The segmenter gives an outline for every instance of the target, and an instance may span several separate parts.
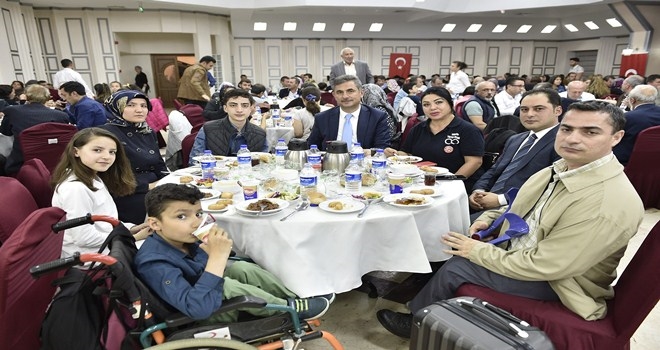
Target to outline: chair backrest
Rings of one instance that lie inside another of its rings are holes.
[[[201,106],[193,104],[185,104],[180,110],[189,121],[191,125],[195,126],[199,124],[204,124],[205,120],[203,116],[203,109]]]
[[[159,98],[151,98],[150,102],[152,106],[152,110],[148,114],[146,120],[147,123],[151,129],[158,133],[158,132],[166,127],[169,123],[169,119],[167,114],[163,106],[162,100]]]
[[[0,215],[0,243],[7,241],[14,231],[21,223],[26,218],[33,212],[38,209],[38,207],[31,193],[17,179],[9,177],[0,177],[0,203],[3,203],[3,208]]]
[[[76,132],[78,131],[76,127],[68,124],[52,122],[47,122],[36,125],[26,129],[20,134],[20,142],[23,155],[24,161],[34,158],[39,158],[52,174],[61,157],[68,143]]]
[[[50,283],[56,278],[61,276],[63,272],[50,274],[37,279],[32,278],[29,272],[29,268],[35,265],[57,259],[61,254],[63,234],[56,234],[52,232],[51,225],[64,219],[66,214],[61,208],[51,207],[37,210],[24,220],[5,244],[0,247],[0,320],[0,349],[30,350],[39,348],[39,332],[42,320],[47,307],[56,289]]]
[[[330,92],[321,92],[321,102],[323,102],[325,104],[331,104],[336,106],[337,104],[337,103],[332,93]]]
[[[642,199],[645,208],[651,207],[660,208],[660,181],[656,180],[660,177],[660,168],[657,161],[660,157],[660,125],[642,130],[638,135],[628,162],[625,168],[625,172],[638,193]]]
[[[660,274],[657,269],[660,264],[660,221],[651,230],[621,275],[614,288],[615,292],[615,298],[609,306],[612,313],[615,330],[622,337],[629,339],[655,306],[660,298]]]
[[[194,143],[194,141],[197,135],[197,132],[195,132],[190,134],[185,137],[184,138],[181,143],[182,160],[183,166],[184,168],[189,166],[190,154],[192,150]]]
[[[174,100],[173,98],[173,103],[175,107],[176,110],[180,110],[183,105],[179,100],[175,98]]]
[[[20,169],[15,178],[24,185],[32,195],[39,208],[50,207],[52,202],[53,190],[50,184],[50,172],[39,158],[34,158],[25,162]]]

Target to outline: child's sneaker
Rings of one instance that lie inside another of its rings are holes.
[[[314,297],[310,298],[306,298],[294,299],[290,300],[289,306],[293,307],[297,311],[299,319],[307,321],[312,320],[319,318],[325,314],[328,309],[330,304],[327,299],[319,297]]]
[[[336,295],[335,293],[330,293],[328,294],[316,296],[318,297],[325,298],[327,301],[328,299],[329,304],[332,304],[334,302]]]

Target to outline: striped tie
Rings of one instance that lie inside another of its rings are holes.
[[[522,159],[529,151],[537,138],[536,134],[531,134],[527,139],[527,140],[524,144],[518,151],[502,173],[491,189],[491,192],[500,194],[507,190],[504,187],[506,180],[513,174],[520,164]]]

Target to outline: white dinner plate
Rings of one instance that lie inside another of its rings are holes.
[[[398,156],[391,156],[387,158],[389,161],[399,163],[415,163],[419,162],[423,160],[421,157],[415,156],[402,156],[396,155]]]
[[[216,190],[203,188],[200,188],[200,190],[205,196],[205,197],[201,199],[204,201],[209,200],[213,200],[219,198],[221,192]],[[206,195],[207,193],[211,195],[210,196]]]
[[[221,213],[227,211],[231,205],[231,204],[226,206],[224,209],[209,209],[209,206],[216,203],[217,201],[218,200],[214,200],[210,201],[202,201],[202,209],[204,212],[217,213]]]
[[[352,197],[358,200],[362,200],[371,201],[379,200],[383,198],[383,193],[375,191],[362,191],[361,193],[352,195]]]
[[[411,171],[403,173],[399,173],[393,172],[390,170],[386,171],[389,173],[392,173],[399,174],[403,175],[407,177],[416,177],[424,175],[424,171],[423,171],[418,168],[416,169],[412,169]]]
[[[327,200],[321,203],[317,206],[322,210],[332,213],[351,213],[359,211],[364,208],[365,204],[361,202],[352,199],[345,198],[341,199]],[[329,204],[333,202],[341,202],[343,206],[342,210],[337,210],[329,207]]]
[[[426,195],[432,197],[437,197],[441,195],[442,194],[439,188],[435,186],[411,186],[413,187],[404,188],[403,192],[406,193],[417,194]],[[412,193],[412,191],[416,191],[417,190],[424,190],[428,191],[429,190],[433,191],[433,193],[427,193],[429,194],[421,193]]]
[[[289,206],[289,202],[288,201],[276,198],[270,198],[266,199],[254,199],[238,203],[235,207],[238,213],[243,215],[250,216],[266,216],[273,215],[281,211]],[[270,201],[279,205],[278,209],[264,210],[260,215],[258,211],[247,210],[248,205],[256,202],[260,200],[266,200]]]
[[[391,205],[396,207],[407,208],[416,208],[429,206],[433,203],[434,199],[432,197],[423,195],[404,193],[399,194],[393,194],[385,196],[383,200],[387,203]],[[413,198],[418,200],[422,200],[424,202],[421,204],[409,205],[399,204],[395,201],[404,198]]]
[[[200,176],[202,175],[202,171],[200,167],[196,166],[192,166],[185,168],[179,169],[173,172],[174,175],[180,176],[189,175]]]
[[[449,170],[447,168],[434,166],[428,166],[426,167],[434,170],[438,172],[435,174],[439,175],[448,174],[449,172]],[[420,170],[424,171],[424,168],[423,170],[421,166],[420,169]]]
[[[230,158],[234,158],[236,157],[232,157],[217,155],[213,155],[216,161],[225,161],[229,159]],[[199,162],[201,162],[201,157],[203,156],[199,155],[201,156],[196,156],[192,157],[193,160]]]

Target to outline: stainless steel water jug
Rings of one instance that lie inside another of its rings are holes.
[[[323,170],[336,170],[338,174],[342,174],[348,165],[350,161],[350,156],[346,142],[342,141],[332,141],[327,144],[326,148],[326,152],[323,158],[323,164],[322,166]]]
[[[307,151],[309,148],[308,142],[306,140],[293,138],[289,141],[288,146],[288,150],[285,156],[285,160],[288,168],[299,170],[302,169],[307,160]]]

